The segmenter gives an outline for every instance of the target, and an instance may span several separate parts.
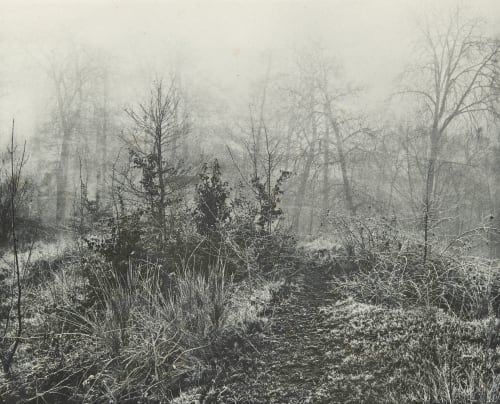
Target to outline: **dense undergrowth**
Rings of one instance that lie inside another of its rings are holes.
[[[185,388],[204,384],[221,373],[225,356],[232,356],[233,347],[244,345],[250,334],[263,328],[266,321],[263,314],[282,286],[286,276],[298,262],[294,238],[275,227],[281,212],[275,208],[280,190],[278,185],[272,197],[258,194],[258,201],[248,201],[243,208],[240,201],[229,201],[229,186],[221,180],[218,165],[214,162],[212,172],[206,166],[200,175],[193,206],[182,205],[180,200],[160,201],[154,183],[149,184],[149,198],[128,206],[122,200],[116,214],[94,222],[81,217],[70,236],[57,243],[37,242],[28,246],[23,253],[3,253],[0,268],[0,289],[1,355],[8,351],[13,340],[18,345],[12,358],[1,357],[5,372],[0,378],[0,402],[101,403],[152,403],[169,401]],[[13,264],[19,261],[22,269],[18,288]]]
[[[445,252],[435,245],[424,261],[421,244],[413,241],[415,237],[382,221],[367,218],[352,220],[340,219],[336,224],[336,236],[317,240],[304,244],[304,251],[312,253],[327,266],[333,262],[342,263],[343,271],[335,274],[331,287],[340,300],[336,305],[323,308],[329,325],[330,340],[336,349],[328,352],[329,369],[326,382],[321,388],[328,397],[335,397],[335,402],[370,403],[497,403],[500,399],[500,266],[498,262],[465,255],[463,251]]]
[[[265,315],[276,301],[287,277],[293,275],[299,264],[304,271],[318,267],[331,270],[332,280],[328,288],[339,301],[321,308],[323,340],[328,341],[316,390],[309,395],[314,402],[389,403],[497,403],[500,399],[500,268],[497,262],[433,248],[424,261],[420,245],[409,234],[382,221],[364,218],[340,220],[329,235],[296,245],[292,237],[279,231],[265,232],[248,224],[248,217],[241,216],[212,233],[198,231],[195,226],[185,226],[165,243],[162,251],[151,249],[151,239],[141,237],[146,231],[134,222],[132,229],[143,233],[131,238],[127,220],[97,237],[39,245],[19,256],[25,262],[23,303],[25,327],[11,375],[0,379],[1,402],[99,403],[110,402],[131,403],[190,402],[188,391],[218,391],[232,363],[237,363],[242,347],[257,353],[252,344],[270,325]],[[0,285],[3,294],[7,296],[12,284],[8,269],[13,257],[7,254],[2,257],[4,270]],[[3,318],[8,318],[12,303],[4,299],[1,308]]]
[[[203,272],[193,261],[168,273],[162,262],[139,259],[130,260],[125,273],[121,267],[116,268],[102,255],[77,244],[64,243],[63,248],[50,250],[51,246],[39,245],[33,253],[27,276],[30,281],[23,298],[25,313],[25,338],[19,350],[11,377],[1,379],[0,396],[3,402],[140,402],[163,402],[177,395],[183,387],[202,383],[221,371],[218,365],[228,347],[244,343],[248,333],[262,328],[265,322],[262,314],[282,285],[283,276],[260,266],[258,253],[246,251],[244,274],[230,273],[226,255],[221,255]],[[4,301],[3,310],[7,314],[9,303]],[[2,285],[8,289],[7,276]]]

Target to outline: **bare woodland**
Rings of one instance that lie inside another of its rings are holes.
[[[125,80],[110,56],[78,40],[24,58],[32,58],[37,72],[39,110],[10,116],[0,141],[0,357],[3,371],[0,381],[0,403],[217,403],[499,403],[500,394],[500,38],[464,2],[425,9],[410,24],[415,35],[410,60],[394,78],[387,97],[372,109],[366,106],[368,86],[351,78],[327,40],[310,39],[288,50],[282,62],[269,51],[259,62],[258,78],[249,85],[244,100],[221,96],[200,72],[191,76],[183,63],[164,69],[145,68],[140,84]],[[18,128],[28,118],[34,120],[32,134]]]

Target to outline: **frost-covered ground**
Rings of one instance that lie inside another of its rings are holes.
[[[496,404],[500,399],[500,321],[490,314],[469,322],[452,311],[419,303],[432,301],[423,299],[404,306],[398,299],[407,299],[403,293],[378,305],[364,291],[387,287],[394,277],[399,281],[393,285],[415,282],[419,278],[403,278],[400,271],[420,276],[423,266],[415,266],[408,257],[396,256],[408,266],[387,266],[390,256],[377,253],[372,256],[381,261],[372,268],[344,271],[341,266],[346,259],[337,239],[325,237],[303,242],[297,247],[303,260],[289,280],[250,279],[238,284],[219,284],[215,290],[200,277],[187,274],[177,279],[187,293],[170,302],[158,302],[156,307],[139,307],[139,297],[118,289],[107,304],[104,317],[87,316],[85,284],[75,244],[62,240],[56,243],[35,245],[30,260],[50,269],[50,280],[28,288],[24,299],[27,306],[25,322],[27,338],[19,351],[15,370],[20,374],[15,387],[2,378],[0,388],[12,394],[22,394],[18,386],[22,384],[25,396],[34,395],[33,379],[42,386],[55,378],[78,376],[78,380],[71,381],[75,400],[92,402],[109,396],[123,394],[129,387],[148,394],[141,399],[152,402],[170,389],[159,389],[152,370],[169,382],[183,373],[181,388],[173,402],[180,404],[197,402],[258,403],[474,403]],[[463,261],[431,261],[431,272],[442,270],[436,263],[453,269],[454,291],[469,287],[471,282],[486,286],[497,266],[488,261],[472,259]],[[464,273],[475,273],[464,283],[459,283],[454,266]],[[126,314],[125,337],[117,333],[117,322]],[[13,260],[11,255],[2,258],[7,267]],[[429,292],[448,290],[446,285],[442,289],[430,288]],[[94,259],[86,255],[85,260],[95,265]],[[438,277],[432,279],[437,282],[450,280]],[[366,284],[374,276],[379,282]],[[54,332],[61,323],[64,329]],[[212,335],[215,326],[221,328]],[[212,320],[220,314],[220,321]],[[28,259],[25,251],[22,260]]]
[[[75,241],[68,238],[59,238],[58,240],[51,242],[47,242],[41,241],[35,242],[32,246],[28,246],[18,253],[18,257],[20,265],[23,266],[28,262],[35,263],[42,260],[49,261],[53,261],[62,256],[67,252],[77,247]],[[0,268],[7,268],[11,267],[14,261],[14,255],[11,249],[0,255]]]

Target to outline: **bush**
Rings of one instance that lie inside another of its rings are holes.
[[[116,218],[111,218],[106,220],[102,229],[101,228],[102,235],[98,236],[89,236],[84,239],[90,249],[101,254],[113,267],[117,272],[124,277],[129,265],[129,259],[133,256],[140,258],[145,258],[145,253],[142,241],[144,230],[141,220],[141,211],[135,211],[129,214]]]
[[[406,308],[419,307],[438,307],[467,319],[485,318],[487,315],[500,315],[500,270],[489,262],[464,258],[460,259],[449,257],[430,256],[424,264],[420,255],[409,252],[370,252],[368,257],[360,256],[359,260],[355,260],[357,269],[349,271],[344,275],[336,278],[334,287],[344,296],[351,296],[362,302],[390,307]]]
[[[28,244],[35,239],[36,230],[43,228],[39,219],[29,215],[30,210],[29,206],[35,188],[31,181],[23,179],[19,183],[17,192],[15,198],[16,220],[16,226],[17,238],[21,245]],[[0,248],[6,247],[11,241],[11,228],[12,224],[11,203],[11,189],[10,176],[4,174],[2,168],[1,155],[0,157]]]
[[[415,241],[415,237],[397,228],[394,223],[390,223],[386,220],[373,218],[336,218],[334,222],[338,225],[336,242],[330,243],[331,247],[325,247],[313,242],[305,245],[307,250],[314,253],[316,248],[316,258],[324,262],[324,258],[332,258],[342,263],[343,273],[338,273],[333,285],[342,297],[352,297],[361,302],[393,308],[437,307],[466,319],[477,319],[492,315],[500,315],[500,267],[492,261],[443,253],[438,254],[430,249],[424,263],[422,246]],[[337,248],[337,244],[343,245],[343,253]]]
[[[349,258],[360,256],[367,259],[372,252],[385,251],[398,251],[407,245],[412,238],[398,228],[394,218],[390,220],[386,218],[357,216],[355,217],[334,216],[325,218],[325,224],[334,236],[338,244],[342,245],[345,255]]]
[[[215,236],[219,227],[223,225],[230,217],[230,208],[228,202],[230,191],[228,183],[222,181],[220,167],[218,161],[215,159],[210,168],[211,172],[209,176],[209,166],[204,164],[200,176],[200,182],[196,187],[196,207],[193,214],[198,232],[202,235],[209,236]]]

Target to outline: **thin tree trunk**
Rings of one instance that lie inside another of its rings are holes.
[[[268,204],[273,200],[271,189],[271,182],[272,160],[272,155],[269,149],[269,140],[266,132],[266,142],[267,164],[266,177]],[[267,230],[270,235],[272,229],[272,213],[271,209],[268,209],[268,215],[267,222],[268,228]]]
[[[431,212],[433,208],[433,196],[434,192],[436,171],[435,170],[438,154],[438,145],[439,134],[435,125],[433,128],[431,135],[429,159],[427,174],[424,193],[424,241],[423,262],[426,262],[429,251],[429,232],[430,228]]]
[[[56,223],[59,225],[63,225],[66,217],[67,197],[67,190],[68,174],[70,155],[69,150],[70,152],[69,143],[70,143],[71,131],[67,129],[63,129],[63,137],[60,156],[59,166],[58,166],[56,182]]]
[[[287,131],[287,135],[285,148],[284,161],[284,168],[287,172],[289,169],[290,162],[291,156],[291,147],[292,129],[289,127]]]
[[[322,206],[323,214],[326,215],[330,207],[330,193],[331,189],[330,184],[329,170],[330,166],[330,139],[329,126],[330,125],[326,124],[322,143],[323,149],[323,197]]]
[[[174,113],[173,120],[174,120],[173,131],[171,139],[170,150],[171,148],[171,157],[170,155],[172,162],[173,162],[177,161],[178,157],[178,143],[180,135],[179,131],[178,116],[178,110],[176,107],[173,113]]]
[[[156,135],[157,149],[157,154],[156,152],[157,159],[158,175],[159,187],[160,199],[158,208],[159,218],[159,222],[161,230],[161,241],[162,245],[166,238],[166,217],[165,206],[166,194],[164,176],[162,150],[162,131],[161,124],[159,124],[156,129],[157,131]]]
[[[327,108],[328,116],[335,135],[337,151],[337,156],[340,165],[342,177],[342,181],[346,207],[347,211],[352,215],[356,215],[356,209],[354,205],[352,191],[352,187],[349,179],[346,156],[344,152],[344,148],[342,136],[337,122],[334,117],[329,104],[328,103]]]
[[[13,344],[9,347],[8,347],[6,352],[2,352],[2,364],[4,372],[10,378],[11,365],[14,357],[21,342],[21,336],[23,331],[22,300],[21,274],[18,253],[18,246],[16,228],[16,214],[17,216],[15,201],[17,194],[22,168],[24,164],[25,147],[16,173],[14,162],[14,128],[15,122],[13,118],[12,122],[11,143],[10,157],[11,167],[11,182],[10,197],[11,219],[11,230],[14,259],[14,268],[16,283],[17,295],[16,308],[17,324],[15,338]]]
[[[104,80],[104,89],[101,121],[100,129],[97,133],[96,150],[96,157],[101,159],[96,162],[97,166],[96,183],[96,202],[98,208],[100,206],[100,202],[105,196],[105,180],[107,173],[107,135],[108,127],[107,104],[108,92],[107,88],[108,84],[107,79],[107,73],[105,73]]]
[[[312,234],[314,223],[314,205],[312,202],[310,206],[309,224],[308,233]],[[313,201],[315,200],[316,192],[316,183],[317,179],[315,174],[313,174],[313,179],[311,187],[311,200]]]
[[[304,202],[306,191],[311,169],[314,158],[314,144],[312,144],[311,149],[308,155],[301,177],[299,185],[295,202],[294,224],[293,226],[296,231],[299,231],[300,227],[300,218],[302,209]]]
[[[294,222],[293,226],[296,231],[299,231],[300,225],[300,218],[306,192],[308,182],[310,175],[311,170],[315,155],[315,148],[317,140],[317,127],[314,113],[312,113],[312,119],[311,123],[312,129],[312,138],[309,144],[309,148],[308,155],[306,161],[305,166],[302,173],[296,197],[295,204]]]

